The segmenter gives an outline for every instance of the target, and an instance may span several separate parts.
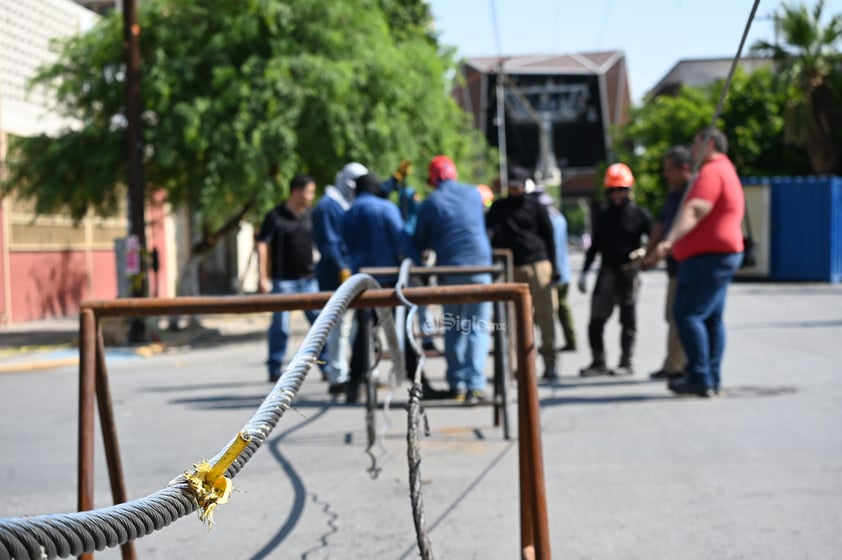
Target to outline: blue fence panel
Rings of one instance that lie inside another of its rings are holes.
[[[842,177],[775,177],[770,180],[772,191],[772,223],[771,228],[772,244],[770,277],[774,280],[787,280],[842,282]]]

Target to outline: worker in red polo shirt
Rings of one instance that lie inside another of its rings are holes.
[[[658,247],[659,254],[664,255],[670,253],[680,262],[674,311],[676,324],[687,358],[686,377],[669,383],[668,387],[674,394],[709,397],[719,394],[721,382],[720,369],[725,343],[725,329],[723,318],[728,285],[739,267],[742,258],[743,240],[741,225],[745,209],[745,202],[741,183],[734,166],[727,155],[727,137],[718,129],[704,129],[694,136],[693,152],[697,161],[701,156],[702,166],[696,179],[687,194],[668,236]]]

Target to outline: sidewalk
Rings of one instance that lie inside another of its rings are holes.
[[[109,360],[124,358],[142,358],[175,349],[200,347],[258,339],[264,337],[271,317],[266,313],[239,315],[234,314],[201,316],[196,324],[188,324],[176,330],[169,329],[166,320],[159,321],[159,328],[150,331],[150,342],[143,344],[110,343],[116,338],[122,338],[122,327],[113,323],[104,325],[106,353]],[[78,315],[16,324],[0,328],[0,374],[51,369],[78,364],[79,322]],[[294,312],[291,327],[293,333],[305,332],[308,326],[302,313]]]

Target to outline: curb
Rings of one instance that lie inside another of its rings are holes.
[[[25,361],[6,363],[0,363],[0,374],[13,373],[22,373],[47,370],[70,366],[77,366],[79,362],[79,356],[56,358],[39,358],[33,354],[40,353],[45,353],[51,350],[61,350],[74,348],[67,345],[61,345],[50,347],[38,347],[33,353],[31,359]],[[130,349],[123,349],[126,353],[133,354],[142,358],[146,358],[165,352],[169,345],[161,343],[151,343],[146,345]],[[25,353],[26,349],[16,353],[17,354]],[[108,353],[108,349],[106,349],[106,357]]]
[[[0,374],[11,373],[20,373],[45,370],[74,365],[78,364],[78,357],[73,358],[64,358],[26,362],[5,364],[0,364]]]

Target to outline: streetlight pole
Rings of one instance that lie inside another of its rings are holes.
[[[126,109],[127,173],[129,212],[129,234],[136,238],[139,251],[139,271],[129,278],[132,297],[146,297],[148,289],[146,255],[146,241],[144,208],[145,202],[143,164],[143,147],[141,119],[142,107],[140,85],[140,50],[139,41],[140,29],[137,19],[136,0],[123,0],[123,17],[124,35]],[[145,322],[141,319],[133,319],[129,331],[129,342],[144,342],[146,338]]]
[[[505,117],[505,92],[503,82],[504,78],[503,69],[503,62],[501,58],[497,69],[496,98],[497,104],[496,121],[498,136],[499,166],[500,184],[500,193],[501,197],[506,197],[508,192],[507,145],[506,140]]]

